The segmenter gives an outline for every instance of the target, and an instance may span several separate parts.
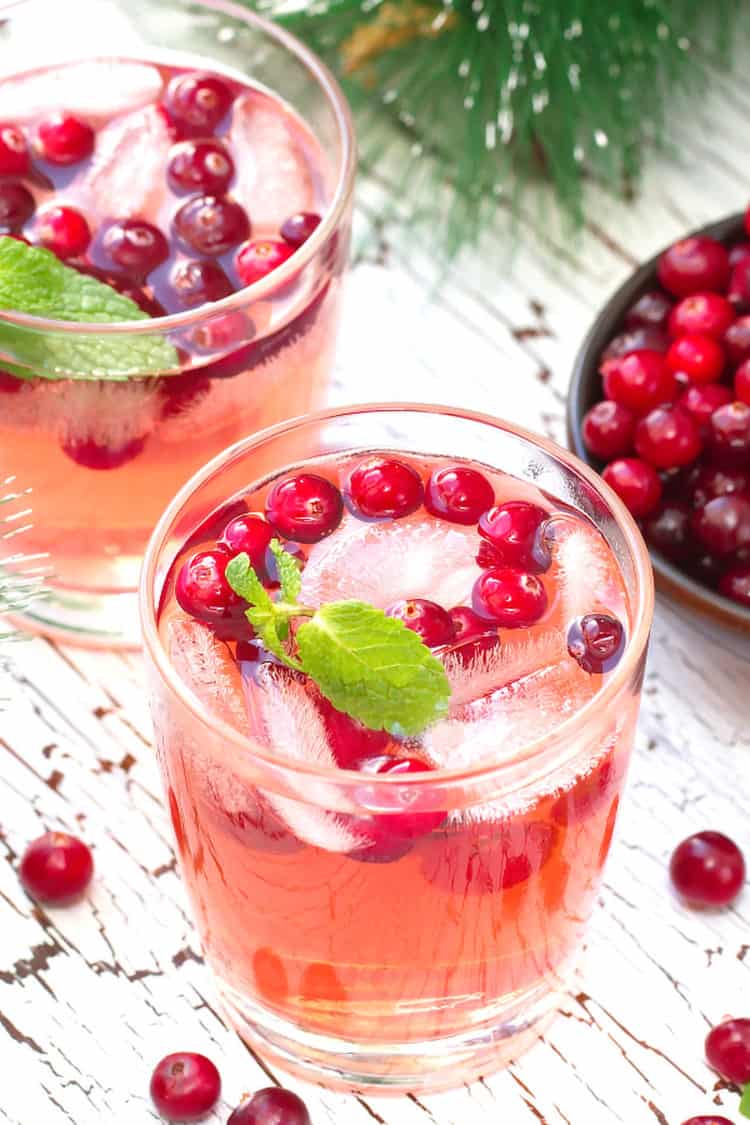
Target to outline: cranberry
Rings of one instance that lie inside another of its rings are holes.
[[[657,468],[666,469],[681,467],[694,461],[701,452],[702,441],[698,424],[689,413],[678,406],[667,406],[656,408],[639,421],[635,433],[635,450],[642,459]]]
[[[536,504],[523,501],[511,501],[496,506],[481,514],[478,527],[479,533],[494,549],[495,565],[502,567],[517,567],[529,570],[538,568],[542,562],[539,547],[539,529],[549,514]]]
[[[107,444],[91,438],[81,439],[68,437],[62,440],[60,446],[65,455],[77,464],[88,469],[106,471],[115,469],[137,458],[144,448],[145,440],[143,436],[136,436],[121,446],[111,447]]]
[[[166,237],[158,228],[142,219],[126,219],[115,221],[107,227],[101,236],[101,247],[108,260],[121,270],[138,277],[144,277],[167,259],[169,252],[169,247]]]
[[[673,852],[670,863],[670,877],[677,892],[689,904],[703,906],[727,906],[739,895],[745,880],[745,863],[741,851],[733,841],[721,833],[713,831],[704,831],[688,837]]]
[[[35,212],[35,202],[31,193],[21,183],[11,182],[0,182],[0,235],[15,231],[22,227]]]
[[[689,413],[702,429],[707,425],[711,416],[718,407],[725,405],[733,400],[732,392],[725,385],[718,383],[708,383],[701,385],[690,385],[679,397],[678,404],[681,408]]]
[[[636,458],[626,458],[611,462],[603,471],[602,476],[605,481],[616,493],[634,516],[639,517],[648,515],[656,509],[660,501],[662,492],[662,483],[656,470],[649,464]]]
[[[62,832],[48,832],[29,844],[22,857],[19,871],[21,880],[27,892],[34,898],[56,905],[63,905],[79,898],[90,883],[93,873],[93,859],[90,849],[80,839]]]
[[[724,496],[739,493],[750,493],[750,473],[734,467],[725,467],[718,465],[707,465],[698,470],[691,482],[691,497],[694,507],[704,507],[708,501],[720,496]]]
[[[193,197],[180,207],[173,218],[173,228],[182,243],[204,255],[213,256],[221,255],[248,237],[250,226],[246,213],[238,203],[228,198],[208,194]]]
[[[8,372],[0,369],[0,393],[5,394],[12,394],[20,392],[26,381],[12,375]]]
[[[718,588],[723,595],[740,604],[750,608],[750,565],[743,565],[731,569],[724,573],[719,580]]]
[[[554,825],[542,820],[528,820],[516,816],[505,820],[489,821],[466,829],[446,839],[438,839],[434,848],[427,849],[422,863],[425,879],[457,896],[460,902],[468,895],[496,895],[501,891],[523,884],[540,872],[549,859],[557,839],[557,830]]]
[[[617,664],[622,654],[625,636],[623,626],[617,618],[603,613],[592,613],[584,616],[573,622],[569,628],[567,636],[568,653],[576,660],[583,670],[591,674],[601,674],[610,670]]]
[[[198,134],[208,135],[212,133],[229,109],[233,99],[232,91],[222,80],[215,75],[203,72],[192,72],[174,77],[166,88],[165,105],[168,112],[177,123]]]
[[[283,242],[269,239],[245,242],[239,249],[235,257],[235,267],[238,275],[243,285],[250,285],[264,278],[287,261],[294,252],[294,248]]]
[[[278,1087],[272,1087],[258,1090],[254,1096],[237,1107],[229,1117],[227,1125],[311,1125],[311,1120],[304,1102],[294,1092]]]
[[[664,503],[646,519],[643,530],[645,537],[649,544],[666,557],[677,561],[687,558],[691,551],[692,541],[689,506],[672,500]]]
[[[222,1082],[217,1068],[206,1056],[191,1052],[177,1052],[164,1057],[157,1065],[152,1074],[150,1085],[151,1097],[158,1112],[171,1121],[182,1122],[196,1121],[208,1114],[218,1101]]]
[[[734,376],[734,393],[736,400],[740,401],[746,404],[750,405],[750,360],[745,360],[737,369]]]
[[[750,357],[750,316],[743,316],[738,318],[729,327],[724,334],[723,341],[728,360],[733,364],[738,364]]]
[[[707,1062],[727,1081],[742,1086],[750,1081],[750,1019],[739,1018],[727,1020],[713,1028],[706,1038],[705,1047]]]
[[[453,639],[453,624],[449,613],[436,603],[425,599],[415,598],[401,600],[388,607],[385,614],[402,621],[404,625],[419,635],[425,645],[432,648],[447,644]]]
[[[3,121],[0,125],[0,176],[21,175],[28,173],[30,166],[30,161],[27,143],[24,133],[14,124]]]
[[[729,272],[727,251],[721,243],[706,236],[695,236],[678,241],[661,255],[657,269],[659,280],[663,287],[676,296],[683,297],[702,290],[721,291],[726,288]]]
[[[172,190],[178,193],[185,192],[197,192],[213,194],[221,194],[225,192],[234,174],[234,163],[229,153],[220,141],[195,141],[189,140],[177,144],[172,150],[167,167],[167,179]]]
[[[684,374],[691,383],[701,384],[714,382],[720,378],[725,365],[725,356],[721,345],[712,336],[693,334],[679,337],[674,341],[666,355],[666,363],[675,374]]]
[[[659,328],[665,328],[674,304],[667,295],[659,290],[652,290],[645,293],[630,307],[625,316],[624,325],[628,329],[640,326],[647,326]]]
[[[77,117],[62,112],[53,114],[38,125],[37,132],[37,143],[39,154],[42,158],[56,165],[72,165],[90,156],[94,148],[95,133],[89,124]]]
[[[693,1117],[684,1122],[683,1125],[733,1125],[726,1117],[711,1115],[709,1116],[705,1116]]]
[[[266,517],[278,533],[285,538],[304,543],[316,543],[332,533],[339,526],[343,513],[343,502],[340,492],[332,482],[315,474],[304,473],[283,480],[274,485],[266,499]]]
[[[726,556],[731,554],[750,543],[750,498],[740,495],[723,495],[708,501],[703,507],[696,510],[693,517],[693,529],[702,544],[715,555]]]
[[[745,241],[736,244],[730,248],[728,258],[730,269],[746,258],[750,257],[750,242]]]
[[[674,399],[677,388],[674,373],[668,368],[662,355],[654,350],[640,350],[618,358],[606,360],[601,367],[605,396],[638,414],[645,413],[656,406]]]
[[[423,792],[417,788],[369,790],[364,784],[359,791],[359,799],[365,805],[379,810],[366,820],[357,820],[356,827],[357,831],[368,838],[368,844],[353,855],[357,859],[382,862],[397,858],[404,854],[403,843],[431,833],[442,825],[446,818],[445,810],[419,808]],[[430,769],[424,762],[413,758],[397,758],[390,755],[376,755],[360,760],[357,771],[367,776],[407,777],[416,773],[423,774]]]
[[[452,623],[454,643],[459,644],[484,636],[489,635],[488,630],[492,629],[485,618],[481,617],[467,606],[457,606],[448,611]]]
[[[476,524],[481,514],[494,504],[494,491],[488,480],[476,470],[457,466],[439,469],[432,473],[427,484],[425,499],[425,506],[431,514],[451,522],[466,525]]]
[[[735,319],[735,311],[728,298],[716,293],[706,292],[692,294],[679,302],[673,309],[669,317],[668,327],[671,337],[678,338],[685,335],[699,334],[721,340],[725,332]]]
[[[412,513],[421,505],[424,495],[424,488],[419,473],[409,465],[396,459],[383,457],[371,457],[359,463],[350,475],[348,488],[351,502],[357,513],[369,518],[400,518]]]
[[[750,304],[750,259],[744,257],[732,267],[727,293],[727,297],[737,312],[747,312]]]
[[[126,286],[118,289],[118,291],[131,300],[144,312],[153,318],[162,317],[166,315],[166,310],[162,304],[145,290],[143,288]]]
[[[636,417],[631,410],[617,402],[610,400],[605,400],[598,403],[589,410],[584,417],[581,430],[584,443],[590,453],[605,461],[624,455],[631,450]]]
[[[229,553],[234,556],[246,552],[252,566],[261,577],[266,573],[265,559],[269,545],[274,536],[274,529],[258,514],[244,514],[236,517],[228,522],[221,535],[219,545],[226,548]]]
[[[670,344],[670,338],[665,330],[653,327],[639,326],[619,334],[611,339],[602,354],[602,361],[623,356],[639,350],[650,350],[665,354]]]
[[[311,212],[299,212],[287,218],[283,223],[280,229],[280,233],[283,239],[295,248],[301,245],[314,233],[321,221],[321,216]]]
[[[178,603],[185,612],[198,619],[209,623],[232,616],[242,604],[241,600],[228,584],[225,574],[226,568],[231,556],[225,546],[218,546],[208,550],[203,550],[195,554],[183,564],[178,573],[175,584],[175,595]]]
[[[713,414],[709,424],[709,445],[716,457],[726,463],[750,464],[750,405],[739,400],[718,408]]]
[[[336,709],[311,680],[307,680],[305,686],[308,693],[312,698],[325,726],[326,737],[337,764],[342,769],[357,770],[365,759],[372,758],[386,753],[391,742],[390,734],[382,730],[377,731],[369,729],[356,719]]]
[[[85,252],[91,239],[91,234],[87,221],[79,211],[69,206],[50,206],[38,214],[35,232],[41,245],[52,251],[60,258],[65,259],[79,256]]]
[[[475,582],[472,593],[473,608],[478,614],[510,628],[530,626],[540,619],[546,610],[548,602],[546,590],[541,580],[532,574],[509,568],[498,567],[483,572]]]
[[[180,262],[171,275],[170,286],[183,307],[191,308],[222,299],[233,292],[233,287],[228,277],[218,264],[209,260],[191,260]]]

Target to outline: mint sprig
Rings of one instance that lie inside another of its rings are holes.
[[[157,374],[177,366],[178,358],[174,347],[158,333],[126,336],[106,336],[95,333],[58,333],[21,328],[0,319],[0,363],[21,378],[48,378],[123,379],[133,375]],[[63,263],[49,250],[28,245],[8,236],[0,236],[0,310],[77,323],[107,324],[151,319],[136,303],[110,286]]]
[[[446,714],[451,690],[444,667],[418,636],[399,620],[366,603],[353,600],[333,602],[314,610],[298,603],[302,579],[297,562],[275,539],[270,545],[277,564],[281,588],[279,598],[274,601],[254,571],[246,554],[235,557],[226,568],[226,578],[233,591],[249,603],[246,615],[263,644],[286,665],[310,676],[333,706],[375,730],[383,729],[397,735],[413,736]]]
[[[739,1111],[741,1115],[747,1118],[750,1118],[750,1083],[744,1085],[739,1106]]]

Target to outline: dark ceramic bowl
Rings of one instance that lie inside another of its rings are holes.
[[[621,331],[625,313],[641,295],[651,289],[658,288],[657,266],[661,251],[639,268],[612,296],[596,319],[584,341],[576,359],[568,396],[568,431],[571,447],[579,457],[600,472],[604,464],[590,455],[582,441],[581,426],[584,415],[602,396],[599,366],[601,355],[613,338]],[[690,609],[750,634],[750,609],[733,602],[684,573],[674,564],[652,549],[651,556],[658,589]],[[690,233],[709,236],[727,244],[747,239],[741,213]]]

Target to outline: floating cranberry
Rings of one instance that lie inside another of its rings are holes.
[[[494,504],[494,491],[488,480],[475,469],[457,466],[438,469],[430,475],[425,494],[425,506],[431,514],[448,521],[464,525],[476,524],[481,514]]]
[[[423,503],[424,489],[419,473],[409,465],[396,459],[376,456],[360,462],[350,475],[348,488],[351,502],[357,513],[369,518],[401,518],[414,512]]]
[[[427,881],[457,896],[457,901],[463,901],[466,895],[494,895],[529,881],[541,871],[549,860],[557,839],[558,831],[553,824],[540,820],[528,820],[515,816],[505,820],[488,821],[465,829],[445,839],[438,838],[435,847],[426,849],[421,865]]]
[[[170,286],[182,306],[189,308],[197,307],[206,303],[220,300],[231,294],[234,290],[231,282],[220,266],[211,260],[190,260],[180,262],[171,274]]]
[[[343,769],[358,770],[363,761],[386,753],[391,743],[391,736],[383,730],[377,731],[369,729],[356,719],[337,709],[322,695],[317,687],[312,681],[308,680],[305,685],[308,693],[313,700],[325,727],[326,737],[338,766]]]
[[[26,381],[20,378],[14,376],[10,373],[0,369],[0,394],[12,394],[19,393],[23,387]]]
[[[453,624],[449,613],[439,605],[426,599],[413,598],[400,600],[387,608],[385,612],[389,616],[401,620],[406,627],[417,633],[428,647],[433,648],[450,643],[453,638]]]
[[[738,364],[750,357],[750,316],[737,317],[734,323],[730,325],[724,334],[723,341],[728,360],[732,364]]]
[[[568,652],[587,673],[600,674],[609,671],[618,663],[624,647],[625,635],[621,622],[613,616],[602,613],[592,613],[584,616],[572,623],[568,630],[567,641]]]
[[[635,449],[639,456],[655,468],[666,469],[682,467],[694,461],[701,452],[702,442],[699,426],[692,415],[678,406],[667,406],[656,408],[639,421],[635,431]]]
[[[645,293],[629,308],[625,316],[624,324],[627,329],[642,326],[661,328],[665,327],[674,306],[670,298],[660,290],[653,290]]]
[[[25,175],[30,170],[30,160],[26,138],[22,130],[12,123],[2,122],[0,126],[0,176]]]
[[[723,574],[719,580],[718,588],[723,595],[740,604],[750,608],[750,565],[743,565],[729,570]]]
[[[203,255],[214,256],[221,255],[248,237],[250,226],[246,213],[238,203],[228,198],[207,194],[193,197],[180,207],[173,218],[174,231],[183,244]]]
[[[675,561],[685,560],[691,552],[692,542],[690,509],[686,504],[675,501],[664,501],[656,511],[646,518],[643,528],[644,534],[649,544],[665,556]]]
[[[661,255],[657,269],[659,280],[663,287],[676,296],[683,297],[704,290],[721,292],[726,286],[729,274],[728,256],[725,247],[717,241],[706,236],[695,236],[678,241]]]
[[[243,552],[247,554],[253,568],[262,576],[265,572],[266,553],[274,536],[274,530],[262,516],[254,514],[243,514],[229,521],[223,531],[219,541],[220,546],[225,547],[233,557]]]
[[[218,1101],[222,1082],[217,1068],[206,1056],[191,1052],[177,1052],[164,1057],[157,1065],[152,1074],[150,1085],[150,1094],[157,1111],[163,1116],[174,1122],[185,1122],[196,1121],[208,1114]]]
[[[637,517],[647,516],[657,508],[662,494],[662,483],[656,470],[649,464],[636,458],[626,458],[611,462],[604,470],[602,474],[604,480],[617,494],[633,515]]]
[[[63,832],[48,832],[30,843],[22,856],[19,872],[21,880],[27,892],[38,900],[56,905],[63,905],[78,899],[88,887],[93,874],[93,859],[89,847],[78,838]]]
[[[750,259],[743,257],[732,268],[727,292],[727,296],[736,312],[747,312],[750,305]]]
[[[635,425],[635,415],[631,410],[619,403],[611,400],[604,400],[594,405],[585,415],[582,422],[582,437],[588,451],[602,460],[606,461],[626,454],[631,450]]]
[[[472,593],[473,608],[477,614],[510,628],[530,626],[540,619],[546,612],[548,601],[546,590],[541,580],[535,575],[514,569],[498,567],[483,572],[475,582]]]
[[[679,337],[674,341],[666,355],[666,363],[674,373],[685,375],[691,383],[701,384],[714,382],[720,378],[725,365],[725,355],[720,343],[711,336],[694,334]]]
[[[627,355],[635,351],[648,350],[660,353],[666,353],[671,342],[668,334],[664,329],[645,326],[638,326],[618,334],[610,341],[604,350],[601,357],[602,361]]]
[[[727,1081],[742,1086],[750,1082],[750,1019],[745,1018],[727,1020],[713,1028],[706,1038],[705,1047],[707,1062]]]
[[[170,186],[175,193],[196,192],[220,195],[226,191],[235,171],[232,157],[221,142],[212,140],[198,141],[188,140],[175,145],[171,152],[167,167],[167,179]]]
[[[454,643],[459,644],[488,634],[488,629],[492,629],[486,618],[482,618],[467,606],[457,606],[448,611],[452,623]]]
[[[165,97],[165,106],[171,116],[180,124],[187,127],[192,133],[210,135],[228,111],[233,101],[232,90],[218,76],[204,72],[192,72],[174,77],[168,85]]]
[[[95,132],[88,123],[72,115],[60,112],[52,114],[37,126],[37,145],[40,157],[56,165],[72,165],[90,156],[94,148]]]
[[[677,892],[688,904],[700,906],[728,906],[739,894],[745,882],[745,862],[741,851],[733,841],[721,833],[713,831],[704,831],[688,837],[673,852],[670,863],[670,877]]]
[[[718,408],[712,415],[709,425],[709,445],[716,457],[725,463],[750,465],[750,405],[739,400]]]
[[[479,533],[494,549],[495,565],[502,567],[516,567],[528,570],[537,569],[549,560],[542,559],[539,542],[539,534],[542,523],[547,519],[549,513],[539,506],[526,501],[511,501],[493,507],[481,515],[478,526]]]
[[[601,367],[605,394],[608,399],[615,401],[637,414],[643,414],[657,406],[673,400],[678,388],[674,374],[665,363],[664,355],[652,350],[640,350],[618,358],[606,360]]]
[[[41,245],[55,253],[61,259],[77,257],[83,254],[89,245],[91,234],[87,221],[79,211],[70,206],[49,206],[37,215],[35,233]]]
[[[238,250],[235,259],[235,268],[243,285],[250,285],[261,280],[286,262],[294,252],[294,248],[283,242],[269,239],[245,242]]]
[[[728,298],[716,293],[707,292],[693,294],[684,298],[674,307],[670,315],[668,324],[670,335],[675,338],[687,335],[698,334],[721,340],[735,317],[735,310]]]
[[[231,557],[225,546],[217,546],[211,549],[198,552],[183,564],[178,573],[175,584],[175,595],[178,603],[185,612],[198,619],[209,623],[235,615],[242,604],[241,600],[228,584],[225,572]]]
[[[316,543],[332,533],[340,523],[343,513],[343,502],[340,491],[331,481],[314,474],[304,473],[279,481],[271,490],[266,501],[266,517],[278,533],[285,538],[304,543]]]
[[[311,1120],[304,1102],[294,1092],[278,1087],[270,1087],[258,1091],[254,1096],[237,1107],[229,1117],[227,1125],[311,1125]]]
[[[166,237],[158,228],[142,219],[126,219],[115,221],[108,226],[101,235],[101,247],[108,261],[121,270],[140,278],[145,276],[167,259],[169,252],[169,247]]]
[[[0,182],[0,235],[16,231],[22,227],[35,212],[35,202],[31,193],[22,184],[12,181],[7,182]]]
[[[130,462],[140,455],[145,445],[145,437],[136,436],[118,447],[90,438],[81,439],[74,437],[65,437],[60,444],[60,448],[66,456],[80,466],[89,469],[100,471],[110,471]]]
[[[693,529],[700,542],[714,555],[727,556],[750,544],[750,498],[739,495],[723,495],[709,501],[703,507],[696,510],[693,517]]]
[[[694,507],[704,507],[708,501],[720,496],[731,495],[737,493],[750,493],[750,471],[746,471],[736,467],[716,465],[708,465],[699,469],[690,482],[691,497]]]
[[[425,809],[423,791],[417,788],[403,789],[390,788],[368,791],[364,784],[358,792],[359,801],[367,807],[374,807],[380,810],[367,821],[358,822],[357,830],[368,839],[367,848],[358,851],[356,858],[382,861],[393,858],[399,858],[403,851],[398,845],[393,849],[394,841],[410,841],[430,833],[440,827],[447,817],[444,810]],[[360,760],[357,768],[360,773],[369,776],[407,777],[414,774],[423,774],[431,768],[423,761],[412,758],[397,758],[390,755],[377,755]]]
[[[321,221],[321,216],[311,212],[299,212],[287,218],[283,223],[280,229],[280,233],[283,239],[295,248],[301,245],[314,233]]]
[[[678,405],[692,416],[701,428],[707,426],[711,416],[716,409],[733,401],[733,396],[729,388],[720,383],[709,383],[701,385],[691,385],[681,394],[678,400]]]

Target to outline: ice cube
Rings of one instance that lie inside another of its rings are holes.
[[[143,441],[153,430],[161,405],[154,379],[132,379],[125,381],[97,381],[81,380],[65,385],[65,411],[60,411],[62,431],[60,438],[64,446],[76,446],[87,444],[110,453],[113,457],[134,443]]]
[[[243,733],[247,732],[248,722],[242,678],[238,667],[225,643],[217,638],[210,628],[188,617],[178,616],[169,621],[167,626],[166,647],[171,662],[177,673],[191,691],[211,713]]]
[[[444,662],[451,688],[450,708],[453,714],[467,703],[488,697],[498,690],[540,669],[559,661],[564,654],[563,639],[557,629],[535,634],[508,631],[504,633],[500,644],[488,650],[479,651],[468,663],[449,653]]]
[[[49,111],[64,110],[82,116],[94,125],[114,115],[138,108],[155,100],[160,94],[163,82],[159,71],[151,65],[114,59],[98,59],[57,65],[20,77],[3,81],[0,85],[0,119],[23,123]],[[133,177],[134,182],[140,178],[140,171],[136,169]]]
[[[448,523],[421,513],[397,521],[365,523],[348,514],[335,535],[312,547],[303,575],[302,596],[304,602],[314,607],[338,599],[360,599],[383,609],[401,598],[417,597],[427,598],[448,609],[469,599],[474,581],[481,573],[475,561],[479,540],[476,529]]]
[[[172,143],[167,122],[157,106],[150,105],[145,108],[115,119],[98,133],[92,161],[80,183],[81,197],[90,219],[99,220],[137,216],[155,223],[167,194],[166,165]]]
[[[563,621],[568,623],[585,614],[597,611],[604,611],[616,614],[623,622],[627,620],[627,609],[621,580],[610,548],[598,528],[562,514],[550,520],[552,550],[561,600]]]
[[[315,210],[315,196],[311,173],[299,138],[299,126],[295,126],[285,110],[263,93],[254,91],[239,98],[234,105],[230,133],[230,143],[235,153],[236,175],[233,193],[246,209],[255,230],[265,227],[279,228],[283,220],[296,212]]]

